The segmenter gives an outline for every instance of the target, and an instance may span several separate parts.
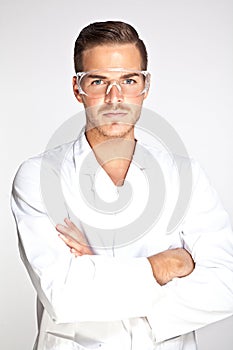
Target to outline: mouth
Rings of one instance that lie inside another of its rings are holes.
[[[108,112],[104,112],[103,115],[104,117],[111,118],[121,118],[125,117],[128,113],[129,112],[119,111],[106,111]]]

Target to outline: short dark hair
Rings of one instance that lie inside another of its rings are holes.
[[[136,30],[130,25],[124,22],[118,21],[107,21],[105,22],[96,22],[89,25],[82,29],[75,43],[74,54],[74,64],[76,72],[83,70],[82,53],[86,50],[94,47],[99,45],[112,44],[135,44],[139,51],[141,56],[141,69],[146,70],[147,66],[148,59],[147,52],[144,42],[140,39],[138,34]]]

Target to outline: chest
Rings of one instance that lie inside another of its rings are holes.
[[[116,186],[106,171],[100,167],[94,172],[83,171],[79,173],[79,179],[74,172],[69,181],[63,181],[63,191],[67,205],[68,215],[85,234],[89,242],[96,254],[104,254],[112,256],[148,256],[172,247],[182,247],[182,242],[179,235],[179,229],[171,234],[167,234],[167,227],[173,211],[177,196],[177,187],[167,181],[168,186],[173,190],[163,192],[161,189],[161,182],[154,177],[149,178],[147,172],[136,165],[131,163],[125,175],[125,168],[115,170],[113,175],[119,178],[124,176],[124,182],[122,186]]]

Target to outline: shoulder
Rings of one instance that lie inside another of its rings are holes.
[[[68,160],[72,158],[72,149],[76,141],[73,141],[68,143],[58,146],[52,149],[44,151],[43,153],[33,156],[22,162],[17,171],[13,183],[13,187],[24,184],[25,185],[32,183],[38,183],[40,179],[42,171],[59,171],[59,168],[65,159]]]
[[[142,148],[145,155],[149,154],[159,165],[164,171],[176,172],[178,171],[180,173],[186,171],[190,171],[195,178],[199,172],[201,168],[198,162],[194,159],[189,156],[188,153],[179,154],[179,153],[172,152],[158,142],[151,142],[147,140],[139,140],[138,143],[141,148]]]

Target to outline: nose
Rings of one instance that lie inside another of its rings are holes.
[[[107,89],[105,98],[105,102],[108,103],[112,103],[121,102],[123,101],[123,97],[120,86],[115,82],[115,83],[110,84]]]

